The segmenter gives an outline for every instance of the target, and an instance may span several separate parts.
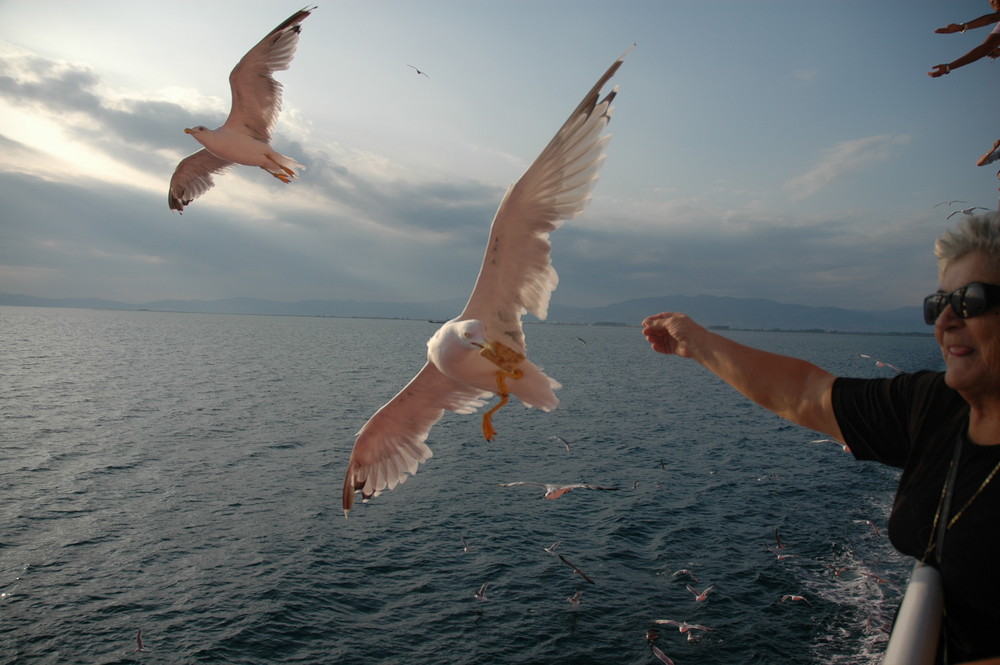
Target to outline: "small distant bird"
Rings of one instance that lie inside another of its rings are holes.
[[[212,176],[238,164],[261,167],[286,184],[297,177],[295,170],[304,168],[293,159],[277,152],[270,145],[271,134],[281,107],[281,84],[271,76],[276,71],[288,69],[295,53],[302,23],[316,7],[299,10],[277,27],[245,54],[229,75],[232,103],[228,118],[222,126],[213,130],[201,125],[183,130],[205,147],[180,161],[171,177],[168,195],[169,208],[182,213],[184,207],[213,187],[214,183]]]
[[[667,665],[675,665],[674,661],[673,661],[656,646],[651,644],[650,646],[652,651],[657,658]]]
[[[782,541],[780,533],[780,527],[775,529],[775,533],[776,549],[784,549],[785,547]]]
[[[572,568],[573,572],[579,575],[586,581],[591,584],[597,584],[587,574],[561,554],[556,554],[562,562],[571,568]]]
[[[781,597],[781,603],[785,603],[787,601],[801,601],[805,602],[811,606],[813,605],[809,600],[804,597],[800,595],[795,595],[787,594]]]
[[[654,620],[654,623],[661,625],[667,625],[677,627],[680,633],[688,633],[691,631],[712,631],[714,629],[698,624],[691,624],[685,621],[668,620]]]
[[[823,438],[819,439],[811,440],[810,443],[833,443],[841,447],[844,452],[850,452],[850,448],[845,444],[830,438]]]
[[[853,520],[854,523],[865,524],[872,528],[875,534],[881,537],[881,532],[876,524],[870,520],[865,520],[859,519],[857,520]]]
[[[585,345],[587,345],[587,341],[580,337],[576,337],[578,338],[576,339]]]
[[[948,219],[957,214],[962,214],[970,216],[972,215],[974,210],[981,210],[990,211],[990,209],[988,208],[978,206],[974,206],[960,210],[954,211],[947,216],[947,220]]]
[[[706,601],[709,593],[713,590],[715,585],[708,586],[704,591],[699,592],[693,587],[689,584],[685,584],[687,590],[692,593],[695,597],[695,602],[702,602]]]
[[[543,548],[545,551],[549,553],[554,555],[556,554],[554,550],[562,541],[557,541],[548,547]]]
[[[486,594],[489,584],[488,582],[483,584],[475,594],[475,596],[478,600],[483,601],[487,600],[487,596]]]
[[[685,574],[689,576],[693,582],[697,583],[698,579],[694,572],[688,569],[682,569],[675,571],[672,575],[672,577],[677,577],[683,574]]]
[[[776,556],[778,560],[782,560],[795,557],[797,555],[788,554],[784,554],[780,552],[776,549],[770,546],[766,546],[766,550],[770,552]]]
[[[549,436],[547,440],[554,440],[559,442],[563,444],[565,448],[569,453],[570,449],[570,444],[563,438],[557,435]]]
[[[938,207],[944,205],[950,205],[958,203],[966,203],[966,201],[960,200],[951,200],[949,201],[944,201],[936,204],[932,207]]]
[[[464,536],[462,534],[461,539],[463,546],[463,551],[465,552],[469,552],[471,548],[470,547],[467,542]]]
[[[428,78],[430,77],[423,71],[412,65],[408,65],[406,66],[410,67],[415,70],[416,74],[418,75],[422,75]]]
[[[523,485],[530,485],[542,487],[545,489],[544,499],[554,500],[559,498],[568,492],[573,489],[612,490],[618,490],[620,487],[595,486],[583,483],[564,485],[549,484],[527,481],[517,481],[508,483],[500,483],[499,486],[503,487],[507,487]]]
[[[577,590],[572,597],[567,598],[567,601],[574,605],[579,605],[581,602],[581,597],[584,590]]]
[[[144,646],[141,631],[139,628],[136,635],[137,647],[134,652],[147,652],[150,650]]]
[[[882,361],[872,356],[867,354],[859,353],[858,355],[863,358],[871,360],[875,363],[877,367],[887,367],[894,370],[899,373],[905,373],[902,369],[889,363]]]

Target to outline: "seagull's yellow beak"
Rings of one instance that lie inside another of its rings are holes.
[[[194,132],[194,130],[190,128],[186,128],[182,131],[187,134],[193,134]]]

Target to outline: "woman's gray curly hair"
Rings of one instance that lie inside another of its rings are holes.
[[[936,240],[934,250],[937,259],[939,271],[945,270],[950,264],[973,251],[980,251],[1000,264],[1000,212],[991,212],[980,215],[963,217],[953,229],[949,229]]]

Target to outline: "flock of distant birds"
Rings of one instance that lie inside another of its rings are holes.
[[[688,642],[699,642],[704,635],[717,629],[685,620],[667,619],[651,619],[652,626],[645,631],[645,638],[652,654],[665,664],[673,665],[673,660],[656,644],[662,635],[660,631],[664,626],[678,629],[678,633],[685,635]],[[672,572],[672,578],[685,577],[685,589],[692,594],[693,603],[706,603],[709,599],[709,594],[715,590],[716,584],[708,585],[700,590],[694,586],[699,580],[696,573],[687,567]],[[556,549],[564,541],[557,541],[543,548],[545,552],[555,557],[588,584],[597,585],[593,578]],[[775,555],[777,561],[784,561],[798,555],[785,552],[786,547],[780,532],[780,527],[774,530],[774,543],[765,545],[765,550]],[[793,603],[802,603],[810,607],[814,607],[813,603],[804,595],[786,592],[774,601],[780,604]],[[483,583],[473,595],[477,601],[484,602],[489,600],[488,591],[492,583],[488,581]],[[857,519],[853,523],[869,526],[876,537],[882,537],[882,532],[873,521]],[[580,606],[584,591],[581,587],[565,600],[575,606]],[[865,570],[862,574],[879,584],[883,584],[888,581]],[[839,576],[848,571],[848,567],[840,568],[827,564],[833,574]],[[463,534],[461,540],[463,552],[474,551]],[[508,486],[522,483],[505,483],[500,486]]]

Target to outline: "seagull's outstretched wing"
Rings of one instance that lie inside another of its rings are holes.
[[[273,30],[248,52],[244,56],[231,72],[229,78],[232,97],[231,111],[223,127],[250,133],[253,137],[265,142],[269,140],[281,106],[281,84],[272,77],[273,72],[288,69],[295,53],[301,29],[300,24],[316,7],[310,7],[297,12]]]
[[[185,206],[206,192],[214,186],[212,174],[221,173],[235,164],[217,157],[206,149],[202,149],[180,161],[171,178],[168,194],[168,201],[170,209],[182,212]]]
[[[430,448],[424,443],[432,426],[441,418],[445,409],[463,414],[475,412],[491,394],[457,382],[441,373],[433,364],[427,363],[409,383],[391,400],[379,409],[358,432],[347,470],[343,490],[343,505],[345,516],[353,506],[355,491],[360,490],[365,499],[376,496],[386,489],[393,489],[417,471],[418,465],[432,456]]]
[[[505,334],[509,345],[524,352],[524,338],[519,318],[527,311],[545,320],[551,293],[557,285],[558,277],[551,263],[549,234],[566,220],[580,215],[588,203],[604,159],[604,150],[610,135],[602,136],[613,111],[611,104],[617,92],[617,87],[599,101],[601,89],[623,63],[624,53],[604,74],[574,111],[540,155],[516,183],[508,189],[493,220],[482,266],[471,296],[459,319],[480,319],[491,330]]]

